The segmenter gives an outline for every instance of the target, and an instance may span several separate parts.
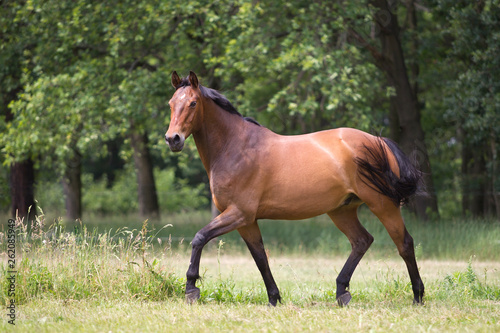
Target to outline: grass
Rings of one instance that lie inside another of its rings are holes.
[[[335,279],[347,258],[349,249],[331,243],[348,241],[336,236],[336,230],[330,222],[320,219],[307,222],[289,222],[290,229],[280,228],[280,222],[263,221],[262,231],[269,245],[270,264],[284,301],[276,308],[268,308],[266,294],[260,274],[243,244],[231,236],[212,243],[204,253],[200,272],[203,278],[198,284],[202,291],[200,302],[192,307],[184,303],[184,276],[189,260],[188,240],[181,241],[184,233],[195,231],[206,218],[206,214],[179,216],[152,224],[142,223],[133,229],[118,226],[118,217],[115,226],[102,231],[83,223],[69,233],[59,222],[50,226],[42,215],[31,230],[18,220],[16,296],[17,313],[15,330],[20,332],[35,331],[95,332],[122,331],[242,331],[437,331],[497,331],[500,326],[500,261],[490,248],[492,240],[499,235],[499,226],[491,224],[474,228],[464,221],[447,227],[440,224],[408,225],[419,245],[418,260],[426,289],[426,306],[412,306],[412,292],[404,263],[395,252],[394,245],[385,244],[383,230],[373,221],[367,219],[366,227],[376,238],[382,238],[379,245],[375,244],[354,274],[351,284],[353,299],[347,308],[339,308],[335,301]],[[9,301],[7,279],[1,278],[0,301],[4,307]],[[0,236],[0,251],[5,258],[6,238],[4,232]],[[5,316],[0,322],[0,332],[11,328]],[[7,276],[7,260],[2,260],[0,277]],[[438,248],[432,247],[426,238],[442,241]],[[185,225],[176,230],[175,221],[182,220]],[[434,234],[444,232],[448,237]]]
[[[356,331],[362,332],[395,330],[402,331],[458,332],[462,331],[489,332],[497,330],[500,323],[500,307],[498,295],[492,300],[483,293],[474,294],[469,280],[458,277],[468,272],[468,262],[422,261],[422,275],[427,284],[427,305],[420,307],[411,305],[411,297],[404,268],[398,261],[368,261],[360,265],[353,278],[352,290],[354,298],[348,308],[338,308],[334,301],[333,286],[335,270],[344,262],[340,259],[314,259],[278,257],[271,259],[271,265],[283,295],[283,303],[276,308],[269,308],[265,303],[260,278],[249,257],[239,257],[221,255],[219,268],[216,258],[205,258],[204,263],[205,279],[202,284],[203,292],[201,302],[193,306],[186,305],[181,294],[158,301],[141,298],[127,292],[114,296],[104,293],[81,299],[61,298],[49,295],[35,297],[19,307],[19,315],[16,328],[20,332],[38,331],[43,332],[55,331],[76,332],[84,331],[99,332],[119,331],[126,332],[145,331],[196,332],[225,331]],[[484,276],[478,277],[481,288],[491,288],[500,281],[498,263],[478,263],[473,266],[482,269],[489,266],[488,285],[484,280]],[[161,262],[176,272],[180,266],[186,266],[186,258],[178,258],[172,263]],[[213,298],[219,287],[225,290],[222,299]],[[8,326],[2,321],[0,331]]]
[[[432,221],[425,224],[406,216],[406,225],[416,244],[418,257],[422,259],[448,259],[463,260],[473,256],[478,260],[500,260],[500,223],[496,221],[467,220],[461,219]],[[259,222],[266,248],[275,255],[297,255],[346,256],[350,249],[350,245],[346,238],[325,214],[316,218],[300,221],[278,221],[264,220]],[[155,237],[165,243],[170,241],[172,247],[176,252],[188,254],[190,250],[190,242],[198,230],[208,223],[212,217],[207,210],[162,216],[159,220],[149,221],[148,228],[154,230]],[[359,212],[360,220],[367,230],[374,236],[375,240],[367,254],[367,258],[380,258],[388,255],[398,257],[395,246],[381,223],[363,205]],[[110,216],[90,215],[83,218],[88,232],[107,233],[126,228],[131,231],[141,229],[143,220],[137,216]],[[248,250],[236,231],[218,238],[226,243],[226,247],[233,253],[246,254]],[[46,217],[45,222],[48,226],[59,219]],[[0,232],[4,231],[7,217],[3,217],[0,226]],[[76,226],[66,223],[66,230],[71,230]],[[216,251],[216,245],[209,245],[209,249]],[[172,227],[163,228],[166,224]]]

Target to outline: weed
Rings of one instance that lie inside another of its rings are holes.
[[[446,275],[443,282],[441,291],[447,294],[451,294],[464,299],[476,299],[498,301],[500,300],[500,287],[487,285],[487,271],[485,271],[484,282],[481,282],[472,267],[472,256],[469,260],[466,270],[462,272],[456,272],[450,275]]]

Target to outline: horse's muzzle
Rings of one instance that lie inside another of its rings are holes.
[[[172,152],[179,152],[183,149],[185,140],[185,138],[177,133],[172,134],[174,135],[169,136],[167,133],[165,136],[165,140],[167,144]]]

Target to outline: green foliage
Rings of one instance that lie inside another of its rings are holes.
[[[137,184],[133,171],[125,169],[117,173],[116,178],[112,186],[108,189],[106,176],[95,182],[91,174],[84,174],[82,178],[83,188],[83,192],[82,203],[85,210],[99,214],[123,214],[136,212],[138,207],[137,198]]]
[[[85,210],[96,214],[120,215],[133,213],[137,211],[137,185],[135,172],[131,167],[115,172],[115,178],[111,186],[108,186],[108,181],[105,175],[95,181],[92,175],[87,173],[82,175],[82,184],[83,190],[82,203]],[[192,186],[188,184],[188,179],[175,177],[175,169],[170,168],[161,170],[157,167],[154,172],[161,211],[170,213],[195,210],[208,207],[209,201],[205,192],[205,184],[199,184]],[[35,191],[35,196],[38,206],[43,207],[53,215],[64,211],[64,197],[61,185],[52,181],[41,181],[36,184]]]
[[[260,286],[259,287],[240,289],[231,278],[228,279],[220,280],[214,285],[202,284],[201,296],[200,301],[206,304],[214,302],[228,304],[266,304],[268,301],[268,297],[265,289]]]
[[[39,180],[35,185],[35,199],[39,207],[45,207],[46,210],[54,214],[58,214],[62,215],[64,210],[64,203],[65,205],[63,190],[61,184],[52,180]]]
[[[42,297],[45,295],[54,293],[54,278],[51,272],[43,263],[30,261],[30,259],[26,258],[21,261],[16,275],[15,286],[16,284],[15,293],[15,299],[17,304],[23,304],[34,298]],[[3,304],[6,304],[8,292],[8,281],[3,282],[4,287],[2,291],[2,296]],[[2,266],[2,276],[8,276],[7,270],[8,270],[6,266]]]
[[[472,267],[472,257],[468,263],[466,270],[462,272],[456,272],[450,275],[447,275],[444,280],[442,286],[442,293],[451,294],[461,297],[465,301],[469,299],[482,299],[496,301],[500,300],[500,287],[488,285],[486,277],[486,270],[484,277],[484,282],[481,282],[479,278],[474,271]]]
[[[191,211],[208,207],[209,201],[205,192],[205,186],[203,183],[193,186],[188,186],[188,179],[184,179],[175,177],[174,169],[167,169],[163,170],[155,169],[155,177],[157,184],[157,188],[160,206],[162,210],[169,212],[186,211]]]
[[[0,165],[0,211],[7,211],[11,203],[11,199],[9,195],[10,189],[9,179],[9,175],[6,168],[2,165]],[[1,160],[0,158],[0,162],[1,164]]]
[[[423,87],[422,95],[427,107],[423,110],[423,118],[427,132],[432,133],[432,139],[429,143],[434,177],[440,198],[440,210],[443,214],[456,215],[462,213],[462,207],[457,204],[465,196],[485,196],[485,206],[491,205],[498,193],[498,149],[500,140],[498,118],[500,106],[497,98],[499,91],[498,78],[500,74],[498,70],[498,36],[499,32],[498,15],[499,2],[495,0],[475,2],[439,0],[428,3],[434,9],[421,16],[424,24],[420,36],[420,56],[419,60],[421,71],[419,84]],[[475,176],[472,165],[482,163],[486,166]],[[481,184],[487,184],[486,189],[480,189]],[[473,152],[475,157],[468,156]]]
[[[184,279],[180,279],[175,276],[175,274],[162,272],[158,273],[155,271],[159,269],[159,263],[155,258],[148,269],[144,269],[132,262],[129,266],[129,276],[126,282],[126,286],[129,293],[134,297],[142,300],[157,301],[162,301],[174,297],[182,297],[184,293],[185,283]]]
[[[384,95],[385,88],[379,84],[374,84],[373,78],[381,76],[373,65],[367,63],[364,55],[355,47],[346,43],[343,18],[338,15],[340,9],[337,3],[315,3],[299,1],[249,4],[244,2],[228,24],[231,34],[228,38],[225,53],[221,56],[208,59],[208,66],[216,68],[215,74],[227,83],[228,87],[236,85],[236,92],[230,93],[237,101],[244,113],[255,117],[261,122],[282,133],[294,133],[341,126],[351,126],[369,131],[379,118],[378,110],[372,108],[380,95]],[[227,78],[233,77],[243,78],[239,83]]]
[[[447,115],[450,120],[457,122],[466,134],[465,141],[475,143],[492,139],[496,142],[500,141],[499,105],[500,87],[498,80],[500,63],[497,55],[500,51],[499,41],[500,37],[500,9],[498,1],[493,0],[476,4],[472,3],[450,3],[443,0],[442,8],[449,10],[449,29],[445,32],[453,37],[453,41],[449,61],[461,60],[454,65],[459,65],[463,70],[456,75],[451,83],[450,95],[447,103],[449,107]]]
[[[112,139],[114,134],[105,123],[106,117],[102,112],[105,95],[97,95],[92,92],[92,83],[104,79],[97,68],[85,68],[78,66],[74,72],[66,73],[51,77],[44,76],[25,88],[25,92],[11,106],[16,120],[7,124],[7,141],[4,149],[9,164],[20,157],[30,156],[34,158],[39,155],[43,157],[45,163],[62,172],[65,168],[65,161],[71,158],[77,152],[85,154],[90,150],[98,154],[106,153],[100,147],[104,141]]]
[[[58,171],[40,183],[57,182],[72,155],[81,154],[87,162],[107,155],[106,141],[115,140],[126,143],[120,146],[127,165],[132,163],[128,155],[131,132],[148,133],[157,168],[167,170],[177,163],[184,164],[175,174],[189,180],[190,191],[198,197],[206,177],[199,163],[193,164],[196,149],[187,149],[181,158],[168,155],[162,137],[168,124],[168,101],[172,93],[168,78],[173,69],[183,73],[194,69],[206,86],[223,90],[244,115],[251,116],[277,132],[289,134],[346,126],[379,133],[388,123],[389,99],[394,93],[364,46],[349,40],[348,27],[353,27],[376,47],[378,30],[373,24],[374,8],[367,3],[291,1],[258,2],[245,0],[231,1],[188,0],[99,3],[87,0],[65,1],[10,1],[2,6],[0,45],[0,115],[0,132],[1,162],[8,166],[11,162],[32,157],[40,169],[46,168]],[[498,0],[473,2],[442,0],[434,0],[416,5],[418,25],[412,30],[406,21],[407,3],[390,3],[400,22],[403,51],[409,63],[419,65],[418,75],[408,66],[414,84],[418,83],[422,115],[442,216],[451,217],[460,212],[463,167],[462,148],[468,145],[482,152],[490,185],[487,194],[491,200],[499,191],[498,171],[500,87]],[[180,192],[186,181],[162,181],[164,186],[174,184],[172,188],[157,189],[168,211],[179,205],[167,192]],[[103,213],[109,205],[85,200],[88,207]],[[102,180],[91,186],[85,178],[86,186],[104,193]],[[5,189],[7,172],[0,172],[0,187]],[[188,204],[198,207],[206,203],[197,200]],[[109,202],[103,193],[98,201]]]

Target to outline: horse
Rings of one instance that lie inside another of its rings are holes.
[[[393,141],[352,128],[340,128],[299,135],[287,136],[276,134],[252,119],[243,117],[224,95],[213,89],[202,86],[192,70],[187,77],[182,78],[174,71],[170,78],[175,91],[169,102],[171,113],[170,123],[164,139],[172,152],[181,152],[189,135],[193,136],[200,157],[208,176],[214,204],[221,213],[196,233],[192,241],[192,250],[190,264],[186,274],[185,298],[188,303],[195,303],[200,297],[200,289],[196,287],[202,250],[210,240],[232,231],[237,230],[247,246],[263,278],[270,305],[276,306],[281,297],[270,269],[258,223],[260,219],[300,220],[317,216],[326,213],[349,240],[352,250],[336,281],[336,299],[340,307],[347,305],[352,298],[348,288],[354,270],[374,240],[373,236],[361,225],[357,215],[357,208],[365,203],[384,226],[395,244],[400,255],[406,264],[411,281],[415,304],[423,304],[424,285],[421,279],[415,257],[413,239],[406,229],[401,213],[401,206],[418,190],[422,175]]]

